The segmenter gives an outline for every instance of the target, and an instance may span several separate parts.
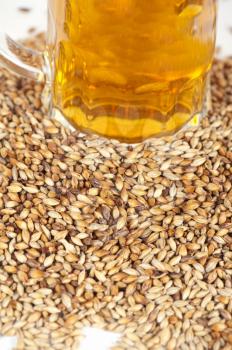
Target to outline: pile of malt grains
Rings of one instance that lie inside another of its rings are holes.
[[[212,80],[213,108],[197,130],[189,129],[179,134],[177,139],[168,145],[161,140],[139,145],[133,149],[114,141],[106,141],[94,136],[81,137],[78,133],[73,134],[56,122],[49,120],[40,101],[42,86],[0,70],[0,334],[10,336],[17,335],[19,340],[17,350],[33,350],[58,349],[77,350],[84,328],[90,326],[118,333],[121,338],[111,350],[232,350],[232,123],[232,58],[214,63]]]

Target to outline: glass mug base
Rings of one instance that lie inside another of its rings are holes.
[[[129,138],[125,130],[124,134],[121,133],[121,137],[117,137],[117,140],[123,143],[132,144],[136,144],[140,142],[150,141],[154,138],[160,138],[170,136],[174,137],[181,131],[189,127],[196,127],[199,125],[201,118],[205,115],[206,111],[204,108],[203,111],[195,113],[191,116],[187,114],[177,114],[174,118],[178,119],[178,122],[174,125],[175,122],[172,122],[174,126],[171,132],[162,132],[161,126],[159,122],[154,122],[158,127],[155,128],[159,130],[158,136],[156,133],[152,134],[147,137],[143,139],[139,138]],[[52,108],[51,114],[51,118],[57,121],[69,129],[73,132],[77,130],[84,134],[93,134],[92,129],[84,128],[80,126],[76,127],[76,125],[67,119],[60,109],[56,108]],[[111,139],[116,139],[116,138],[113,134],[108,137],[107,138],[104,134],[98,133],[95,130],[94,134],[104,138]],[[80,116],[81,114],[82,118],[86,118],[81,109],[75,108],[75,116]],[[102,118],[107,118],[106,116]]]
[[[173,138],[181,131],[189,127],[197,127],[199,124],[202,117],[206,114],[210,107],[210,97],[209,80],[207,75],[202,90],[198,94],[194,93],[193,98],[196,96],[200,99],[195,104],[196,109],[190,112],[185,111],[182,107],[182,111],[170,113],[166,116],[167,117],[154,114],[152,118],[148,116],[144,117],[141,115],[135,118],[117,117],[117,114],[113,115],[99,114],[95,117],[85,112],[82,107],[77,104],[71,103],[67,108],[55,107],[55,103],[51,106],[50,114],[51,118],[56,120],[72,131],[78,130],[83,134],[95,134],[101,137],[111,139],[116,139],[121,142],[129,144],[135,144],[156,138],[167,137],[169,140]],[[47,97],[50,93],[45,93]],[[194,106],[194,102],[192,102],[192,106]]]

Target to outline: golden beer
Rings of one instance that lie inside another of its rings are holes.
[[[53,104],[75,127],[84,132],[90,132],[129,143],[139,142],[153,136],[157,137],[174,134],[193,118],[196,122],[203,110],[206,96],[208,75],[212,62],[215,45],[215,28],[216,6],[214,0],[86,0],[50,0],[49,5],[51,26],[55,28],[54,38],[49,32],[48,49],[51,60],[56,59],[52,70],[54,82],[53,87]]]

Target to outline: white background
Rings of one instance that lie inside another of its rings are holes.
[[[28,34],[28,28],[35,27],[38,32],[46,28],[46,4],[47,0],[0,0],[0,32],[7,32],[15,38],[25,38]],[[219,0],[218,32],[218,40],[217,45],[222,48],[220,55],[226,56],[227,55],[232,55],[232,0]],[[98,350],[108,350],[115,341],[117,336],[94,329],[85,329],[86,338],[82,345],[80,350],[87,350],[91,349]],[[0,349],[8,350],[12,350],[15,344],[15,339],[8,339],[4,337],[0,338]],[[28,13],[21,12],[17,9],[21,7],[27,7],[32,10]]]

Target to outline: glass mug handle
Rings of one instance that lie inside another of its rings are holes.
[[[25,47],[21,44],[16,42],[8,35],[4,33],[0,33],[0,64],[5,68],[9,69],[15,73],[21,76],[43,82],[45,79],[44,66],[43,61],[44,63],[43,53]]]

